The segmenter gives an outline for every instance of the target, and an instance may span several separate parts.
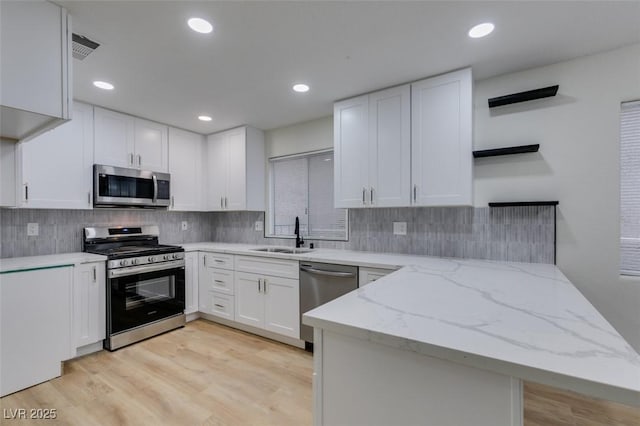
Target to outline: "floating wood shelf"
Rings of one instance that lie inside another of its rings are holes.
[[[524,201],[522,202],[492,202],[488,203],[489,207],[501,207],[522,206],[557,206],[559,203],[559,201]]]
[[[555,96],[559,90],[559,85],[555,85],[547,87],[516,93],[488,99],[489,108],[491,108],[538,99]]]
[[[526,145],[509,147],[492,149],[482,150],[473,151],[473,158],[479,158],[490,157],[508,155],[526,153],[538,152],[540,145],[538,144],[529,144],[531,145]]]

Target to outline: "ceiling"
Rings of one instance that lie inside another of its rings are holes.
[[[77,99],[205,134],[245,124],[266,130],[329,115],[335,100],[472,65],[476,80],[640,42],[640,1],[622,2],[515,2],[399,2],[338,2],[316,1],[285,2],[97,1],[56,1],[68,9],[73,18],[73,30],[101,44],[99,48],[83,61],[74,60],[74,95]],[[496,30],[483,39],[471,39],[466,34],[471,26],[486,21],[494,22]],[[195,16],[205,18],[215,26],[211,34],[197,34],[186,25],[187,19]],[[104,80],[115,84],[114,91],[103,91],[92,86],[93,80]],[[306,82],[312,89],[302,95],[291,90],[292,84]],[[214,119],[207,123],[197,120],[202,113]]]

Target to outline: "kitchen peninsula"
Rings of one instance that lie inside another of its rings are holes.
[[[315,328],[314,379],[315,424],[421,424],[427,417],[430,424],[442,426],[468,424],[493,426],[522,425],[522,380],[537,382],[640,407],[640,357],[554,265],[429,258],[423,258],[419,264],[409,266],[305,314],[302,322]]]

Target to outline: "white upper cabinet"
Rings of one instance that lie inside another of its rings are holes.
[[[412,204],[418,206],[473,205],[472,112],[472,78],[471,69],[465,69],[424,80],[411,85],[412,111]]]
[[[73,120],[18,145],[22,183],[20,190],[21,196],[19,203],[20,207],[37,208],[92,209],[92,201],[93,129],[93,106],[80,103],[73,103]]]
[[[160,172],[168,172],[169,168],[168,153],[168,127],[164,125],[117,112],[95,107],[95,163],[121,167],[135,168]]]
[[[136,167],[146,170],[165,172],[169,171],[168,150],[168,126],[157,123],[136,118],[134,123],[135,133],[134,141],[136,160]]]
[[[376,92],[334,103],[334,194],[335,208],[472,205],[472,82],[471,69],[465,69],[421,81]]]
[[[410,205],[410,171],[411,147],[410,124],[410,85],[406,85],[377,92],[369,95],[369,202],[372,207],[397,207]]]
[[[134,117],[113,111],[95,107],[95,163],[113,166],[124,167],[135,167],[134,146]]]
[[[49,1],[1,1],[0,6],[0,61],[2,68],[0,75],[0,137],[19,140],[33,136],[45,130],[55,127],[71,117],[72,90],[71,73],[71,34],[70,20],[65,9]]]
[[[335,206],[341,208],[408,206],[410,201],[410,86],[405,85],[342,101],[334,104],[334,146],[335,166],[334,170]]]
[[[366,188],[368,184],[368,149],[369,143],[368,139],[369,99],[368,95],[358,97],[335,103],[334,106],[334,203],[336,208],[364,207],[366,200]]]
[[[203,183],[204,169],[204,150],[205,139],[202,135],[173,128],[169,128],[169,172],[171,176],[171,209],[178,211],[201,211],[206,209],[205,195]]]
[[[218,211],[229,210],[264,210],[265,186],[265,161],[264,136],[262,131],[247,126],[211,135],[207,138],[207,178],[206,182],[208,210]]]

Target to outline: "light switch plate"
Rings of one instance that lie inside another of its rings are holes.
[[[262,221],[256,221],[255,224],[255,231],[263,231],[264,229],[264,222]]]
[[[38,236],[39,234],[39,224],[37,223],[28,223],[27,226],[27,235],[30,236]]]
[[[184,231],[188,230],[188,222],[186,221],[182,221],[181,226],[182,231]]]
[[[396,235],[406,235],[407,233],[407,223],[405,222],[393,222],[393,234]]]

